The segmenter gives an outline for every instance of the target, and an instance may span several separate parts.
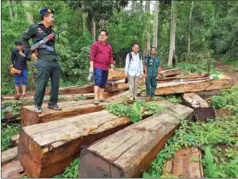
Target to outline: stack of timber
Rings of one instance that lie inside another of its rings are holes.
[[[181,80],[185,80],[183,81],[188,80],[186,81],[191,80],[189,81],[196,80],[200,80],[210,76],[210,74],[209,73],[199,74],[195,73],[187,75],[184,75],[182,72],[181,74],[170,77],[162,77],[164,78],[159,77],[158,80],[159,81],[163,82],[164,81],[170,81]]]
[[[97,177],[102,178],[106,177],[111,178],[125,178],[140,177],[142,173],[148,169],[160,150],[163,148],[168,139],[172,137],[175,131],[180,126],[180,122],[179,118],[191,120],[193,109],[178,104],[170,105],[173,106],[173,110],[165,110],[146,119],[132,125],[95,143],[87,148],[82,150],[80,156],[80,162],[79,175],[83,178],[93,178]]]
[[[206,121],[208,119],[215,119],[215,110],[203,99],[198,95],[195,93],[187,93],[183,94],[183,97],[185,105],[186,105],[194,109],[195,111],[194,115],[196,122],[197,120],[202,121]]]
[[[164,70],[159,72],[159,73],[162,77],[162,78],[175,76],[180,74],[183,72],[181,70],[177,69],[167,69],[169,70]]]
[[[63,171],[74,159],[78,157],[81,149],[84,145],[88,146],[98,140],[116,132],[132,124],[130,120],[126,117],[118,117],[104,110],[98,112],[67,118],[63,120],[49,122],[31,126],[23,127],[20,134],[19,144],[18,157],[22,164],[28,177],[51,177]],[[180,115],[188,112],[192,113],[193,109],[188,108],[184,106],[167,102],[159,101],[158,104],[164,106],[168,106],[172,112],[175,108]],[[145,117],[146,113],[142,116]]]
[[[85,94],[94,93],[94,86],[92,85],[87,85],[83,86],[73,86],[61,88],[59,90],[59,94],[62,95],[68,95],[75,94],[73,95],[80,94]],[[15,95],[3,95],[2,98],[4,100],[11,100],[16,99]],[[27,93],[27,97],[32,97],[34,96],[34,92],[32,91],[28,91]],[[45,93],[45,95],[50,95],[50,89],[47,89]]]
[[[190,81],[178,81],[174,82],[158,83],[157,86],[155,93],[156,95],[160,95],[179,94],[184,93],[197,92],[215,90],[220,89],[231,88],[232,84],[231,85],[231,80],[229,77],[225,77],[221,79],[215,79],[215,80],[209,77],[206,79]]]

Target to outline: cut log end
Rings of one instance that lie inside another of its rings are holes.
[[[97,155],[94,153],[92,153],[86,149],[83,149],[80,154],[80,161],[83,162],[83,165],[80,165],[80,169],[79,176],[81,178],[94,178],[95,176],[98,178],[120,178],[124,176],[123,171],[118,167],[105,160],[101,157]]]

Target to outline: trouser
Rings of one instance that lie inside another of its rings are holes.
[[[156,96],[155,95],[155,91],[157,86],[157,82],[156,77],[147,77],[146,80],[146,95],[150,97]]]
[[[136,97],[138,92],[138,81],[139,77],[133,76],[128,75],[129,90],[130,96]]]
[[[27,82],[28,72],[27,70],[22,70],[20,75],[16,74],[15,75],[15,85],[16,87],[23,86],[27,86]]]
[[[108,70],[103,70],[98,68],[94,68],[94,75],[95,83],[94,85],[99,87],[99,88],[103,89],[105,88],[108,77]]]
[[[59,85],[60,83],[61,69],[59,64],[57,60],[50,61],[48,60],[43,59],[39,59],[35,62],[35,66],[37,70],[36,87],[34,98],[35,105],[42,106],[42,103],[44,98],[45,92],[49,79],[50,77],[51,81],[51,90],[50,94],[49,105],[53,104],[57,104],[58,100]]]

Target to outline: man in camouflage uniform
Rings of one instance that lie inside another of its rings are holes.
[[[59,63],[57,59],[57,55],[55,49],[55,38],[49,40],[46,44],[37,49],[32,55],[33,57],[37,58],[34,64],[38,72],[36,82],[36,89],[34,98],[35,108],[35,112],[40,113],[42,112],[42,108],[41,108],[44,97],[45,92],[49,78],[51,79],[51,90],[49,102],[47,107],[53,110],[62,110],[57,104],[58,100],[59,82],[60,84],[61,69]],[[41,23],[32,25],[25,31],[22,38],[23,48],[31,54],[29,41],[31,38],[34,44],[40,41],[45,37],[49,35],[54,32],[52,28],[54,23],[54,11],[48,8],[44,8],[40,10],[41,19]]]

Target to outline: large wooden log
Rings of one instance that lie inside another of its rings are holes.
[[[195,80],[204,79],[205,77],[209,77],[209,73],[199,74],[193,73],[195,74],[183,75],[185,74],[180,74],[173,77],[167,77],[161,78],[159,75],[158,80],[159,81],[166,81],[179,80],[183,79],[184,80]]]
[[[64,87],[59,89],[59,94],[61,95],[78,94],[83,94],[94,93],[94,86],[92,85],[86,85],[84,86],[76,86]],[[15,94],[11,95],[3,95],[2,98],[4,100],[11,100],[16,99],[16,98]],[[27,94],[28,97],[33,96],[34,96],[34,91],[28,91]],[[50,89],[47,89],[45,93],[45,95],[50,95]]]
[[[73,160],[78,157],[82,146],[85,145],[89,145],[99,139],[109,135],[129,125],[130,123],[129,119],[125,117],[117,117],[105,111],[100,112],[90,113],[90,114],[78,116],[58,121],[54,121],[47,123],[24,127],[23,128],[20,134],[19,144],[18,157],[22,164],[28,177],[52,177],[57,174],[62,172]]]
[[[107,81],[105,89],[106,92],[112,93],[121,91],[129,89],[129,87],[128,83],[125,83],[125,79],[121,79],[123,80],[111,81]],[[144,82],[144,78],[140,78],[138,81],[139,85],[144,84],[145,80]]]
[[[121,80],[125,78],[125,72],[124,68],[116,68],[114,72],[109,71],[108,80]]]
[[[59,95],[58,100],[58,102],[71,101],[78,101],[82,99],[82,100],[89,99],[94,99],[94,93],[85,93],[83,94],[75,94],[63,95]],[[30,105],[34,104],[34,97],[32,96],[28,96],[30,97],[22,98],[19,99],[23,106]],[[108,98],[118,94],[118,92],[116,93],[112,93],[104,92],[104,98]],[[44,98],[43,103],[48,103],[50,96],[48,95],[47,94]]]
[[[2,164],[5,164],[11,161],[17,157],[17,153],[18,147],[14,147],[9,149],[8,149],[2,152],[2,156],[1,161]]]
[[[164,77],[169,77],[177,75],[182,73],[182,71],[178,69],[167,69],[169,70],[164,70],[159,72],[159,74],[163,75],[161,76]]]
[[[124,95],[123,93],[119,94],[107,99],[108,101],[104,103],[100,103],[99,105],[95,105],[92,100],[88,100],[69,102],[59,103],[59,106],[62,107],[62,111],[56,111],[49,109],[48,110],[47,104],[43,104],[42,109],[43,109],[43,113],[39,114],[35,112],[34,111],[34,106],[25,106],[21,114],[21,122],[22,126],[27,126],[36,124],[49,122],[52,121],[64,119],[66,117],[85,114],[99,111],[103,110],[105,104],[107,104],[110,102],[119,102],[123,100],[124,99],[120,97]]]
[[[4,165],[3,165],[1,169],[2,170],[1,174],[2,172],[2,178],[22,178],[22,176],[24,172],[24,170],[19,160],[13,160],[15,161],[11,161],[11,162]]]
[[[165,95],[182,93],[186,93],[204,91],[214,90],[218,89],[231,88],[231,81],[229,77],[226,77],[222,79],[215,79],[217,80],[210,79],[194,81],[178,82],[159,83],[158,84],[155,93],[157,95]]]
[[[164,167],[163,174],[165,176],[169,174],[180,178],[203,178],[204,176],[204,174],[202,164],[202,160],[201,162],[202,156],[201,152],[198,148],[194,147],[186,147],[188,148],[183,148],[176,152],[175,156],[171,159],[167,161]]]
[[[130,126],[114,134],[95,143],[88,148],[81,151],[80,156],[80,164],[79,175],[83,178],[125,178],[140,177],[143,172],[149,168],[152,161],[163,147],[168,139],[173,136],[175,130],[179,127],[180,123],[179,118],[188,119],[192,118],[193,109],[178,104],[174,104],[173,109],[163,111],[157,114],[137,123]]]
[[[194,120],[205,121],[208,119],[215,119],[215,110],[203,99],[198,95],[195,93],[185,93],[184,95],[183,93],[184,104],[194,109]]]

